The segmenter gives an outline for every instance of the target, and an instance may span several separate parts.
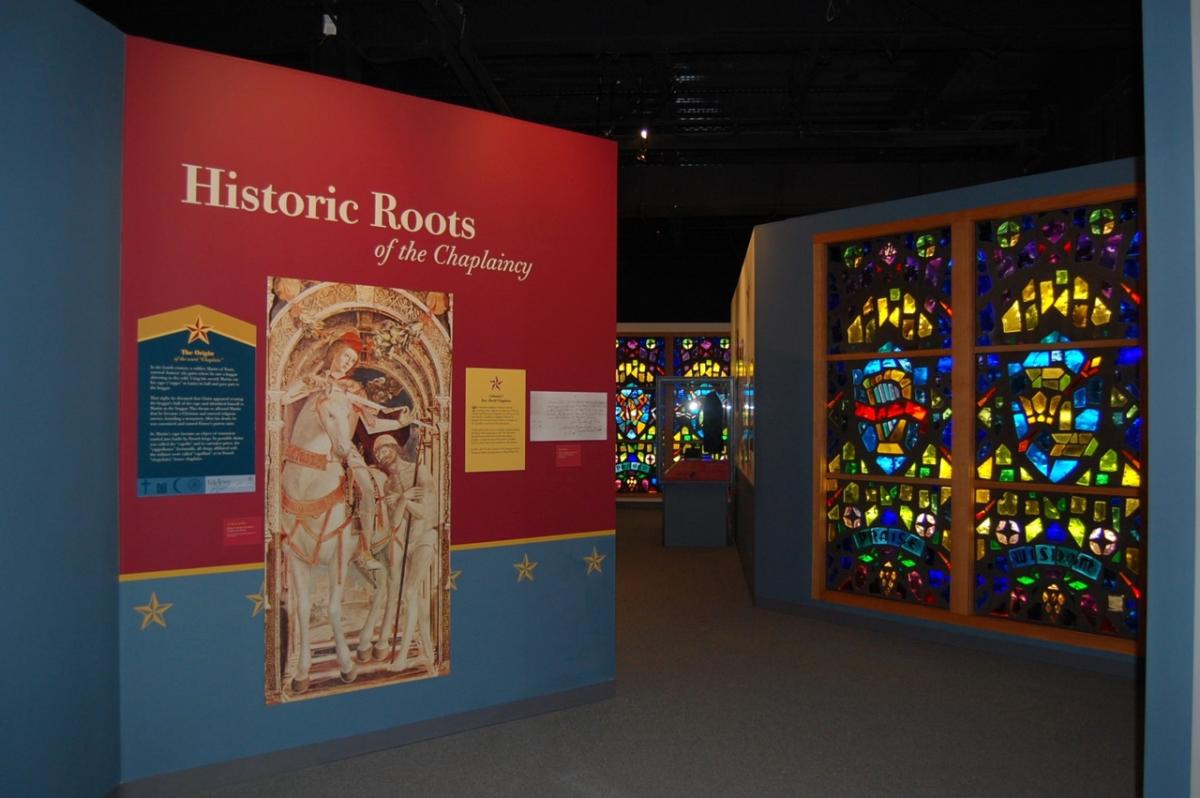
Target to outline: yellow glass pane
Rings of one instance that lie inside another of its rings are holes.
[[[997,447],[995,454],[995,460],[998,465],[1012,465],[1012,460],[1011,451],[1003,443]]]
[[[1043,504],[1044,514],[1048,519],[1055,520],[1060,518],[1061,514],[1057,507],[1056,503],[1048,497],[1043,497]]]
[[[1032,541],[1043,533],[1043,523],[1041,518],[1035,518],[1026,525],[1025,531],[1026,541]]]
[[[903,311],[905,315],[910,315],[916,313],[916,301],[913,295],[905,292],[903,300]]]
[[[1076,300],[1087,300],[1089,297],[1089,287],[1087,281],[1081,277],[1076,276],[1074,279],[1072,298]]]
[[[1121,484],[1128,487],[1140,487],[1140,475],[1137,470],[1127,463],[1123,468]]]
[[[889,300],[885,297],[880,297],[877,302],[878,314],[878,324],[881,326],[886,323],[889,309]]]
[[[1039,318],[1038,306],[1030,304],[1025,311],[1025,326],[1026,330],[1031,331],[1035,330],[1038,324]]]
[[[981,479],[988,480],[992,480],[993,466],[993,458],[989,457],[982,463],[978,467],[978,474]]]
[[[1091,321],[1094,326],[1102,326],[1108,323],[1111,318],[1111,313],[1103,301],[1098,297],[1096,297],[1091,316]]]
[[[1072,537],[1075,541],[1077,546],[1082,547],[1084,544],[1084,539],[1086,535],[1086,529],[1082,521],[1076,517],[1070,517],[1068,524],[1068,530]]]
[[[932,334],[933,330],[933,326],[926,315],[923,313],[918,316],[918,336],[921,338],[925,338]]]
[[[1069,293],[1065,288],[1058,296],[1054,304],[1055,309],[1063,316],[1067,318],[1070,308]]]
[[[1002,494],[997,504],[997,510],[1001,515],[1010,516],[1015,516],[1019,508],[1019,500],[1016,493],[1006,492]]]
[[[1108,473],[1113,473],[1117,471],[1118,467],[1118,457],[1117,452],[1113,449],[1108,449],[1101,457],[1099,466],[1101,471]]]
[[[1140,553],[1140,549],[1136,548],[1126,548],[1125,553],[1126,567],[1136,574],[1140,574],[1140,566],[1141,560]]]
[[[1040,308],[1043,313],[1055,305],[1055,290],[1053,282],[1046,280],[1039,282]]]
[[[1022,331],[1021,320],[1021,316],[1019,303],[1014,302],[1004,313],[1002,317],[1002,328],[1005,333],[1014,333]]]

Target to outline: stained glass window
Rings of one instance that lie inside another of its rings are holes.
[[[882,483],[864,480],[827,480],[825,504],[827,585],[830,589],[945,608],[950,605],[950,486]]]
[[[1136,637],[1139,626],[1139,612],[1142,602],[1141,575],[1144,538],[1140,497],[1042,492],[1014,485],[1014,490],[981,488],[975,489],[976,611],[984,614],[1049,624],[1087,631]]]
[[[1135,200],[1033,214],[1023,214],[977,223],[975,450],[975,613],[1127,637],[1137,637],[1144,588],[1140,576],[1145,534],[1141,510],[1144,472],[1142,370],[1143,239]]]
[[[977,357],[977,474],[980,479],[1007,482],[1034,482],[1064,485],[1140,487],[1143,475],[1141,398],[1140,346],[1118,348],[1038,350],[1026,353],[989,353]]]
[[[615,415],[617,440],[615,474],[616,491],[626,493],[650,493],[658,491],[658,469],[655,457],[655,442],[657,434],[656,384],[665,367],[665,347],[663,338],[647,337],[617,337],[616,342],[616,390]]]
[[[674,340],[673,375],[685,377],[730,377],[730,341],[729,337],[709,336],[699,337],[676,337]]]
[[[1111,338],[1139,338],[1143,292],[1140,286],[1143,241],[1136,200],[990,220],[977,224],[976,332],[979,345]]]
[[[826,589],[948,609],[951,580],[951,525],[952,431],[951,358],[942,353],[922,354],[921,350],[949,349],[952,329],[950,229],[945,227],[831,244],[826,248],[828,341],[826,368],[826,470],[825,477]]]
[[[840,353],[939,348],[949,348],[951,332],[950,289],[950,229],[943,228],[836,244],[827,248],[827,308],[829,353]]]
[[[929,358],[885,357],[859,361],[839,360],[828,364],[828,405],[827,459],[829,472],[847,474],[880,474],[895,476],[950,479],[951,475],[950,357]]]

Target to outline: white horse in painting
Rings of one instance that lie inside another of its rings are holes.
[[[289,608],[298,628],[298,655],[292,681],[292,692],[302,693],[308,690],[312,653],[310,622],[315,568],[324,567],[329,575],[328,615],[342,681],[350,684],[357,676],[343,630],[342,599],[348,564],[354,555],[357,543],[352,524],[348,475],[343,464],[356,453],[352,438],[357,417],[346,394],[333,389],[309,394],[297,417],[284,453],[284,464],[280,475],[282,543],[289,576]]]
[[[374,593],[366,620],[359,634],[357,657],[360,662],[389,660],[389,670],[401,671],[407,668],[409,650],[414,636],[419,630],[421,650],[427,668],[432,669],[434,653],[430,629],[429,608],[430,570],[437,553],[437,538],[431,474],[428,469],[402,460],[398,445],[392,436],[380,436],[374,446],[375,459],[385,470],[372,469],[373,480],[381,499],[378,503],[379,515],[375,524],[377,537],[371,549],[387,564],[381,580]],[[391,648],[399,633],[399,646]]]

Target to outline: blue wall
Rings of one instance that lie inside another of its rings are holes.
[[[0,296],[0,361],[7,376],[0,398],[0,416],[6,420],[0,481],[5,552],[0,558],[8,646],[0,670],[0,704],[5,732],[0,752],[0,795],[100,795],[117,782],[116,483],[116,398],[120,172],[122,116],[123,36],[76,4],[54,0],[21,5],[0,25],[0,99],[4,120],[0,126],[4,283]]]
[[[1196,278],[1193,54],[1190,5],[1186,0],[1163,0],[1144,3],[1143,28],[1148,245],[1149,513],[1153,530],[1148,553],[1149,605],[1147,610],[1144,784],[1146,797],[1189,795],[1192,750],[1195,599],[1196,372]]]
[[[373,732],[449,715],[611,681],[614,676],[615,537],[611,535],[453,551],[451,567],[462,572],[452,595],[450,672],[447,676],[274,706],[265,705],[263,685],[263,615],[254,616],[246,595],[259,593],[263,575],[259,571],[123,582],[120,587],[122,781],[131,781],[176,770]],[[140,616],[127,608],[147,603],[151,592],[172,608],[163,615],[168,626],[140,628]],[[535,562],[534,581],[518,581],[514,565],[526,554]],[[594,547],[604,557],[601,573],[588,573],[585,560]]]

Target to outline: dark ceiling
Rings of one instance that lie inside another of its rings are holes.
[[[1137,2],[955,2],[951,0],[811,0],[807,2],[615,0],[573,4],[543,0],[326,0],[186,2],[83,2],[127,33],[343,78],[378,87],[483,109],[616,140],[619,144],[619,319],[626,322],[728,320],[729,302],[753,224],[777,219],[1133,155],[1142,152],[1141,11]],[[336,23],[336,35],[324,34],[323,14]]]

